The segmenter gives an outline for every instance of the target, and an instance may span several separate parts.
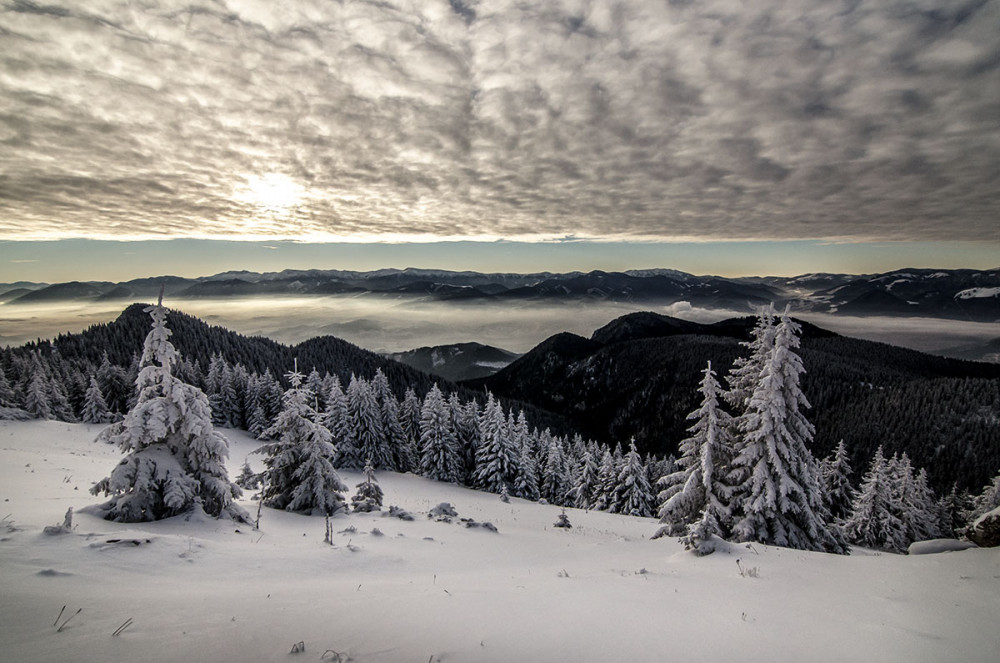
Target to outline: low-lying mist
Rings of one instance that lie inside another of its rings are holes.
[[[609,302],[574,303],[553,301],[486,303],[445,302],[414,297],[394,297],[367,295],[287,298],[205,299],[166,301],[167,306],[243,334],[264,336],[291,345],[316,336],[333,335],[370,350],[396,352],[423,346],[475,341],[523,353],[555,333],[566,331],[589,337],[593,331],[625,313],[647,310],[699,322],[711,322],[739,315],[747,315],[751,312],[697,309],[683,302],[662,306]],[[979,344],[1000,336],[1000,325],[937,319],[880,317],[862,318],[804,313],[800,317],[837,333],[933,352],[971,344]],[[126,302],[77,303],[61,302],[52,304],[0,305],[0,345],[16,346],[32,340],[51,338],[61,333],[82,331],[90,325],[113,321],[126,306]]]

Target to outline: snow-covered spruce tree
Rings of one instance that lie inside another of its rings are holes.
[[[851,543],[870,548],[899,552],[905,550],[907,545],[905,525],[895,514],[897,508],[894,503],[892,479],[880,445],[876,451],[868,471],[864,476],[855,500],[853,508],[843,527],[845,535]]]
[[[532,452],[532,444],[527,434],[522,439],[517,468],[517,476],[514,483],[514,494],[518,497],[531,501],[536,501],[540,498],[538,475],[536,462]]]
[[[269,428],[271,424],[268,418],[265,387],[262,377],[254,374],[248,385],[247,430],[254,439],[263,439],[265,431]]]
[[[105,423],[109,423],[113,418],[102,395],[96,379],[93,375],[90,379],[89,386],[86,392],[83,408],[81,414],[81,422],[86,423],[96,424]]]
[[[420,423],[422,415],[422,403],[412,388],[407,388],[400,406],[400,410],[399,414],[401,427],[411,446],[419,455]]]
[[[391,454],[385,442],[380,409],[374,393],[368,381],[352,376],[346,393],[347,403],[347,425],[349,442],[348,448],[352,453],[348,455],[347,451],[342,450],[339,467],[353,469],[362,469],[366,458],[371,458],[373,464],[376,469],[389,467],[391,463]]]
[[[245,461],[241,468],[240,473],[237,478],[235,483],[242,488],[248,490],[255,490],[260,487],[261,479],[259,475],[253,471],[249,464],[248,460],[245,459]]]
[[[347,431],[347,401],[339,380],[335,375],[329,380],[324,382],[327,390],[325,398],[325,409],[321,418],[321,423],[331,432],[335,446],[343,452],[343,448],[346,443]]]
[[[572,487],[572,479],[568,472],[566,459],[559,437],[550,437],[545,462],[541,475],[540,496],[551,504],[564,506],[567,502],[567,495]]]
[[[618,470],[614,455],[605,447],[598,470],[597,482],[592,493],[592,508],[604,511],[612,511],[614,496],[614,488],[617,480]]]
[[[757,322],[751,333],[751,340],[739,343],[750,351],[747,356],[737,358],[726,377],[727,389],[722,396],[737,414],[743,414],[756,387],[765,364],[769,361],[773,346],[775,333],[773,305],[770,304],[759,311]]]
[[[388,467],[398,472],[409,472],[416,468],[416,453],[401,425],[399,408],[400,404],[392,394],[381,404],[383,427],[388,445],[390,456]]]
[[[52,419],[53,415],[50,400],[50,395],[46,378],[43,372],[39,369],[33,375],[28,385],[24,400],[24,409],[33,417],[39,419]]]
[[[889,461],[887,465],[893,489],[892,493],[893,497],[894,513],[904,525],[906,543],[933,538],[939,535],[935,510],[936,506],[932,492],[927,484],[926,473],[923,474],[923,484],[918,480],[908,455],[904,452],[899,456],[894,455]]]
[[[451,426],[450,413],[443,395],[436,383],[428,393],[423,403],[420,425],[420,473],[424,476],[435,480],[456,483],[460,482],[462,470],[454,431]]]
[[[646,469],[636,448],[633,440],[628,452],[625,456],[623,465],[618,476],[616,491],[616,503],[618,507],[618,512],[634,516],[647,517],[652,515],[653,509],[653,497]]]
[[[145,309],[152,317],[152,328],[146,337],[136,383],[138,400],[123,420],[111,425],[100,434],[99,439],[118,445],[126,455],[107,478],[102,479],[90,490],[94,494],[104,493],[113,497],[102,507],[107,519],[122,522],[135,522],[156,520],[202,509],[208,515],[248,522],[248,514],[234,501],[242,492],[229,478],[225,464],[228,453],[228,441],[212,427],[209,401],[201,390],[174,377],[170,368],[180,357],[169,339],[171,332],[166,326],[167,312],[161,302]]]
[[[266,506],[298,513],[331,515],[345,507],[343,492],[348,489],[334,468],[333,462],[336,454],[330,431],[316,421],[318,416],[309,402],[315,397],[303,384],[304,377],[297,370],[287,375],[290,385],[284,396],[284,406],[275,423],[266,435],[275,442],[263,445],[257,452],[265,454],[264,464],[266,468],[262,475],[264,485],[261,497]]]
[[[480,444],[476,452],[476,467],[473,477],[474,485],[489,492],[499,493],[504,486],[512,487],[517,477],[517,467],[520,456],[519,450],[513,443],[500,405],[490,393],[482,418]]]
[[[351,498],[352,505],[354,512],[367,512],[378,511],[382,508],[383,492],[375,477],[374,469],[370,460],[366,462],[364,470],[364,480],[356,486],[357,490],[356,494]]]
[[[452,393],[447,400],[453,429],[455,431],[457,447],[460,456],[462,468],[462,483],[473,486],[476,464],[476,453],[479,446],[479,433],[478,410],[474,409],[470,411],[461,401],[456,393]]]
[[[853,472],[843,438],[841,439],[832,455],[821,462],[821,471],[824,489],[831,516],[838,521],[844,520],[851,512],[855,497],[855,491],[850,482],[850,477]]]
[[[18,401],[14,391],[10,384],[4,371],[2,365],[0,365],[0,407],[9,407],[13,408],[18,406]]]
[[[733,467],[743,483],[735,488],[734,497],[739,500],[739,518],[733,528],[734,536],[741,541],[752,541],[800,549],[846,554],[847,548],[840,530],[833,523],[826,506],[820,481],[819,464],[808,447],[815,431],[800,409],[810,406],[799,386],[799,377],[804,371],[801,360],[794,350],[799,346],[798,324],[792,321],[787,308],[775,330],[774,345],[743,415],[739,416],[739,429],[743,436]]]
[[[590,509],[594,502],[594,494],[598,485],[598,467],[590,450],[584,450],[577,473],[574,478],[573,485],[567,497],[572,507],[583,509]]]
[[[658,496],[661,505],[658,514],[662,526],[655,536],[682,536],[688,534],[690,526],[701,521],[702,526],[698,528],[698,541],[686,541],[697,547],[712,534],[726,538],[732,519],[730,504],[732,490],[725,478],[734,453],[730,433],[732,429],[731,417],[721,408],[718,399],[720,387],[709,361],[699,388],[702,398],[701,406],[686,417],[695,422],[688,430],[692,435],[682,441],[679,448],[682,457],[676,461],[676,471],[660,480],[665,487]]]

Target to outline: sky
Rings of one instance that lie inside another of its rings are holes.
[[[524,272],[665,267],[731,276],[832,271],[863,273],[910,266],[993,268],[1000,262],[1000,1],[856,0],[557,1],[523,0],[330,1],[326,0],[0,1],[0,281],[114,280],[165,273],[193,276],[233,269],[431,267]]]

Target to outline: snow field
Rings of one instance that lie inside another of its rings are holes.
[[[562,509],[479,492],[410,475],[376,473],[388,504],[402,506],[417,518],[412,523],[374,513],[334,516],[334,546],[323,543],[324,519],[263,509],[260,531],[228,521],[175,519],[131,525],[109,522],[79,509],[103,502],[86,491],[121,458],[117,448],[91,442],[102,427],[51,422],[0,422],[0,661],[310,661],[332,649],[355,661],[773,661],[995,661],[1000,638],[996,626],[1000,597],[1000,550],[970,550],[908,557],[857,550],[847,557],[760,546],[728,545],[708,557],[695,557],[672,539],[648,540],[659,525],[655,520],[568,509],[572,530],[551,527]],[[449,501],[462,517],[495,523],[500,533],[426,519],[426,510]],[[232,444],[228,466],[233,476],[258,442],[237,431],[223,431]],[[41,528],[60,523],[69,506],[75,508],[73,533],[47,536]],[[64,604],[62,621],[82,607],[60,633],[52,624]],[[361,472],[341,473],[352,494]],[[289,655],[293,642],[307,645],[304,654]],[[254,516],[258,504],[244,498],[240,503]],[[261,455],[248,456],[255,471],[263,468]],[[130,617],[134,622],[117,637],[110,635]]]

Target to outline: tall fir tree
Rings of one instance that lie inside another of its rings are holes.
[[[482,417],[480,445],[476,452],[476,467],[473,478],[475,486],[490,492],[499,493],[505,487],[510,491],[516,480],[520,455],[511,438],[501,406],[490,393]]]
[[[609,449],[605,448],[599,465],[597,481],[593,494],[592,507],[597,510],[608,511],[612,510],[614,498],[614,491],[617,480],[618,470],[614,455]]]
[[[209,515],[247,521],[247,514],[234,500],[241,495],[240,488],[230,481],[225,464],[228,453],[228,441],[212,427],[208,399],[200,389],[180,381],[171,374],[171,367],[178,359],[178,353],[169,340],[171,332],[166,325],[167,310],[159,303],[144,310],[152,315],[152,328],[145,339],[139,373],[136,378],[137,394],[136,404],[123,419],[104,430],[99,438],[119,446],[126,455],[107,478],[101,480],[90,490],[94,494],[105,493],[113,498],[102,507],[107,519],[122,522],[135,522],[155,520],[203,509]]]
[[[548,503],[556,505],[564,505],[567,500],[567,494],[572,487],[571,478],[568,474],[562,446],[556,437],[549,436],[548,450],[545,456],[545,464],[542,470],[540,479],[541,481],[540,494]]]
[[[829,506],[830,516],[838,521],[843,521],[850,514],[855,498],[855,491],[850,481],[850,477],[853,472],[844,441],[842,438],[831,456],[823,460],[821,464],[821,473],[824,492]]]
[[[868,471],[862,479],[851,513],[844,524],[844,534],[851,543],[865,547],[895,552],[904,551],[907,545],[905,524],[896,516],[897,508],[895,504],[893,482],[881,445],[876,451]]]
[[[109,423],[113,418],[101,393],[100,388],[95,377],[92,376],[85,396],[85,400],[81,415],[81,421],[84,423],[96,424]]]
[[[31,378],[25,393],[24,404],[24,409],[33,417],[39,419],[53,419],[53,414],[50,399],[50,395],[48,387],[48,381],[42,370],[38,369]]]
[[[0,367],[0,407],[18,407],[19,402],[1,364]]]
[[[443,395],[436,383],[428,393],[423,403],[420,426],[421,436],[420,435],[421,452],[419,469],[422,475],[435,480],[456,483],[461,481],[462,469],[455,434],[452,428],[450,413]]]
[[[686,542],[698,549],[703,549],[701,545],[711,535],[727,537],[732,519],[730,503],[733,491],[727,480],[728,469],[734,454],[731,417],[721,408],[718,397],[721,389],[709,361],[699,388],[702,399],[700,407],[689,414],[686,419],[696,422],[688,429],[691,436],[682,441],[679,449],[681,456],[676,463],[677,470],[663,479],[664,490],[659,494],[660,504],[658,515],[663,526],[657,535],[688,536],[690,527],[700,522],[696,537]]]
[[[651,516],[653,511],[653,497],[645,466],[642,462],[633,440],[630,444],[629,451],[624,457],[622,467],[618,475],[617,481],[615,502],[619,513],[635,516],[644,517]]]
[[[537,463],[532,452],[532,446],[530,434],[519,436],[520,441],[519,456],[517,467],[517,474],[514,484],[513,495],[531,501],[536,501],[540,498]]]
[[[737,358],[726,377],[727,389],[723,395],[726,401],[738,415],[746,410],[764,368],[770,359],[773,347],[776,330],[774,323],[774,315],[773,304],[761,308],[758,314],[757,322],[751,333],[751,340],[739,342],[748,350],[748,354]]]
[[[346,452],[341,456],[340,467],[352,469],[363,469],[364,459],[370,458],[376,469],[388,468],[392,465],[391,453],[386,444],[380,409],[374,393],[368,381],[352,376],[347,392],[347,417],[350,442],[349,448],[355,451],[350,457]]]
[[[283,409],[267,435],[276,441],[262,446],[257,452],[265,453],[262,498],[266,506],[297,513],[331,515],[344,508],[344,491],[348,490],[333,466],[336,451],[330,431],[317,422],[318,416],[310,403],[316,401],[313,392],[304,386],[304,379],[301,373],[294,371],[287,376],[291,387],[285,393]]]
[[[739,429],[743,436],[733,465],[743,482],[736,490],[740,515],[732,531],[739,541],[752,541],[800,549],[847,553],[847,548],[841,532],[833,523],[826,506],[819,474],[819,464],[809,449],[814,430],[801,411],[809,405],[799,386],[800,375],[804,372],[802,361],[795,351],[799,347],[798,324],[792,321],[787,308],[775,330],[773,347],[744,413],[739,418]]]
[[[571,506],[581,509],[591,509],[594,502],[594,495],[598,485],[598,467],[590,450],[584,450],[581,459],[577,473],[574,479],[573,486],[568,496]]]

